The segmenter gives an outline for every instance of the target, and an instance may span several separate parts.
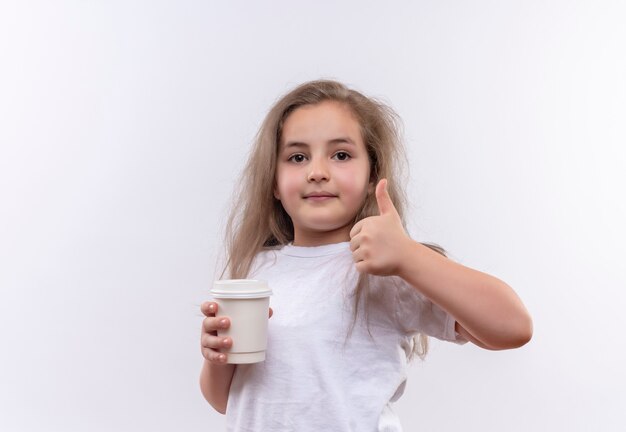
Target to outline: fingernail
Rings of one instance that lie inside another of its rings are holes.
[[[224,356],[223,354],[219,356],[219,360],[220,362],[224,362],[225,360],[225,354]]]
[[[229,341],[228,339],[224,339],[222,343],[224,345],[222,346],[227,346],[229,345]]]
[[[226,319],[222,319],[221,321],[220,319],[220,325],[224,327],[225,327],[227,323]]]
[[[214,308],[214,304],[210,304],[209,309],[210,312],[213,312],[215,307]]]

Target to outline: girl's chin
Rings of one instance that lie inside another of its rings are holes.
[[[319,220],[317,221],[307,221],[309,222],[298,231],[300,231],[312,234],[313,235],[333,235],[342,230],[346,230],[349,223],[324,221]],[[346,235],[349,237],[349,234]]]

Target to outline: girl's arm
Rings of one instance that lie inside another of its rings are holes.
[[[201,306],[201,312],[207,317],[202,321],[201,340],[201,350],[204,360],[200,376],[200,385],[201,391],[206,400],[211,404],[213,408],[222,414],[225,414],[229,395],[231,382],[234,374],[236,365],[227,363],[227,354],[222,354],[218,349],[232,346],[232,341],[229,337],[225,338],[218,337],[217,329],[227,329],[230,325],[230,319],[222,317],[215,317],[218,309],[218,304],[214,302],[204,302]],[[219,360],[223,357],[222,361]]]
[[[201,392],[205,398],[215,410],[222,414],[226,413],[227,404],[231,382],[233,377],[236,365],[232,364],[217,365],[205,360],[201,371],[200,382]]]
[[[394,275],[399,276],[455,318],[457,322],[457,332],[480,347],[496,350],[520,347],[532,338],[532,320],[526,309],[514,291],[504,282],[494,277],[454,262],[425,246],[412,240],[405,231],[401,219],[387,191],[387,179],[381,179],[376,187],[376,198],[380,215],[365,218],[356,223],[350,231],[350,244],[356,268],[360,272],[383,276]]]
[[[398,266],[397,274],[420,292],[457,319],[456,328],[458,333],[477,345],[487,349],[498,350],[516,348],[525,344],[531,339],[533,330],[531,317],[516,293],[504,282],[488,274],[466,267],[447,258],[408,237],[402,246],[401,261]]]

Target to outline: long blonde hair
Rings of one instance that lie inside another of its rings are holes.
[[[284,245],[294,240],[294,229],[291,219],[284,209],[280,201],[274,197],[278,148],[284,123],[289,115],[299,107],[317,104],[324,101],[337,101],[349,107],[359,122],[362,136],[370,161],[370,182],[377,184],[379,179],[388,178],[388,193],[401,218],[406,231],[406,224],[404,216],[407,203],[406,195],[399,185],[406,184],[407,161],[400,134],[402,125],[398,115],[384,103],[374,98],[370,98],[333,80],[317,80],[302,84],[279,99],[267,114],[258,132],[239,181],[236,186],[224,237],[226,260],[221,276],[236,279],[246,278],[256,255],[265,247]],[[360,273],[354,293],[355,303],[352,327],[348,334],[352,332],[357,319],[359,302],[364,298],[364,307],[367,323],[369,296],[363,294],[368,292],[368,274]],[[375,194],[369,194],[355,217],[353,224],[366,217],[379,215]],[[413,338],[409,361],[417,354],[421,359],[427,354],[428,340],[424,334],[418,334]],[[442,254],[444,250],[435,245],[424,244]]]

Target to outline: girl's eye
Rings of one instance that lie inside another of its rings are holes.
[[[306,158],[306,156],[302,154],[294,154],[287,159],[288,161],[292,161],[296,163],[302,163]],[[341,151],[336,153],[333,157],[338,159],[340,161],[346,161],[350,159],[352,157],[346,152]]]
[[[303,161],[304,155],[300,154],[294,154],[288,158],[288,161],[294,160],[296,163],[300,163]],[[300,159],[301,158],[303,159]]]
[[[345,161],[351,158],[351,157],[348,153],[344,152],[338,152],[334,155],[341,161]]]

